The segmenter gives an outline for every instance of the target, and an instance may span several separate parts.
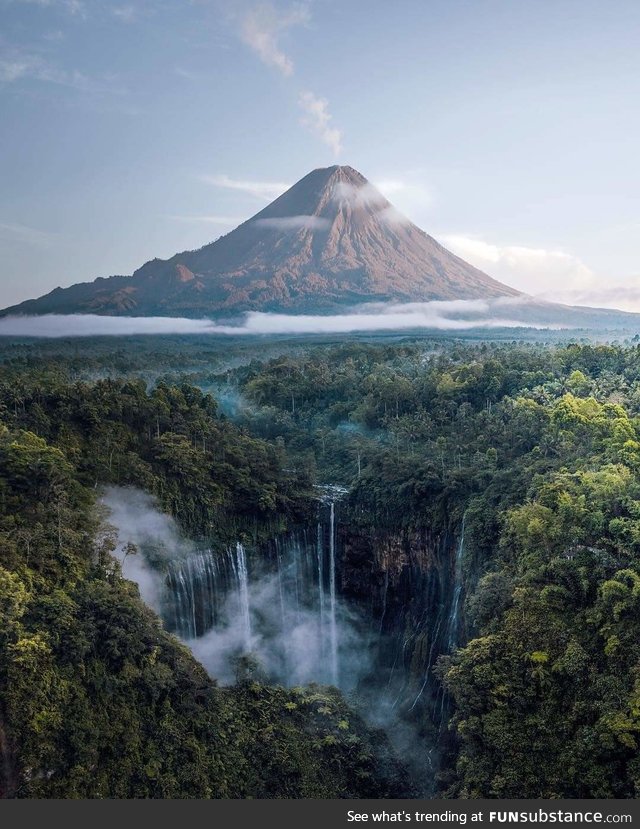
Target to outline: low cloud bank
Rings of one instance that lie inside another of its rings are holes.
[[[412,329],[465,330],[476,328],[554,328],[543,320],[533,321],[518,319],[514,309],[522,309],[530,302],[525,298],[511,299],[440,301],[407,303],[371,304],[340,314],[326,315],[294,315],[274,313],[249,312],[239,325],[220,325],[211,320],[161,317],[117,317],[93,315],[56,315],[8,317],[0,319],[0,336],[57,338],[66,337],[177,334],[248,335],[342,333]]]
[[[148,317],[117,317],[86,314],[62,315],[53,314],[40,316],[22,316],[0,318],[0,336],[23,337],[42,337],[46,338],[96,336],[105,335],[158,334],[197,334],[210,333],[212,325],[211,320],[195,320],[180,318]]]

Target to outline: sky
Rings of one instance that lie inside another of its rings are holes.
[[[368,0],[311,0],[291,3],[221,0],[0,0],[0,308],[99,275],[128,274],[149,259],[200,247],[232,229],[312,169],[335,164],[350,164],[378,186],[401,212],[456,253],[493,276],[532,295],[575,303],[640,311],[640,164],[637,159],[640,121],[640,3],[635,0],[409,0],[373,4]]]

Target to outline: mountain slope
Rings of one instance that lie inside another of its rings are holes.
[[[225,236],[199,250],[180,253],[167,260],[154,259],[129,276],[119,276],[78,284],[4,310],[0,314],[89,313],[121,315],[229,315],[250,310],[303,312],[326,312],[368,301],[412,301],[489,298],[519,295],[516,291],[500,283],[460,259],[398,213],[386,199],[357,171],[345,165],[314,170],[256,215]]]

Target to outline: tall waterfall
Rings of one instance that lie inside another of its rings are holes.
[[[167,627],[185,639],[194,639],[221,622],[223,597],[232,587],[237,580],[236,570],[230,549],[215,556],[209,550],[192,554],[180,560],[170,564],[166,579],[166,593],[163,613]]]
[[[236,572],[238,583],[238,590],[242,623],[244,647],[247,652],[251,649],[251,623],[248,574],[245,547],[239,542],[236,543]]]
[[[318,520],[317,529],[316,554],[317,564],[318,591],[319,613],[319,620],[321,635],[321,642],[324,643],[325,617],[324,564],[323,537],[323,530],[322,523]]]
[[[330,557],[330,632],[331,672],[332,684],[338,685],[338,678],[339,674],[338,663],[338,634],[336,616],[336,571],[335,548],[335,502],[331,500],[330,507],[330,537],[329,541]]]
[[[205,664],[210,656],[210,671],[224,682],[223,659],[230,664],[236,656],[251,653],[272,680],[289,685],[313,682],[351,687],[354,680],[353,657],[342,672],[341,660],[351,638],[351,619],[339,596],[337,575],[338,559],[336,497],[324,494],[319,505],[319,521],[313,531],[302,530],[282,535],[258,549],[248,548],[239,542],[225,549],[202,551],[171,563],[167,574],[163,613],[167,627],[189,642]]]
[[[447,651],[452,652],[456,647],[458,643],[459,629],[460,601],[463,588],[463,565],[465,534],[465,528],[466,514],[462,522],[460,538],[456,549],[456,553],[454,565],[454,571],[453,590],[449,615],[447,635]]]

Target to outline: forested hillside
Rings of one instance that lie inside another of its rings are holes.
[[[148,396],[143,383],[104,382],[90,386],[61,384],[53,367],[19,389],[10,380],[2,382],[2,421],[0,428],[0,791],[4,797],[343,797],[404,795],[408,789],[381,736],[370,733],[337,691],[315,687],[286,689],[266,685],[250,659],[237,663],[238,683],[232,688],[219,689],[181,643],[163,631],[158,618],[141,603],[136,586],[122,578],[119,565],[111,556],[114,539],[100,528],[94,506],[96,485],[114,480],[146,486],[194,532],[264,531],[270,522],[281,523],[305,504],[305,482],[285,480],[277,451],[216,418],[214,402],[194,389],[161,387]]]

